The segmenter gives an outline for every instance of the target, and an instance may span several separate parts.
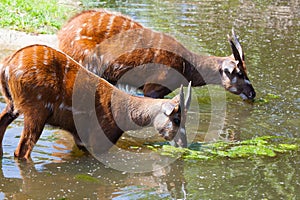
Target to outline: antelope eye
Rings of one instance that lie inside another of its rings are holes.
[[[179,126],[180,124],[180,119],[176,118],[174,118],[173,121],[175,124]]]
[[[230,73],[228,69],[224,69],[224,73],[228,76],[230,75]]]
[[[244,74],[240,71],[236,74],[238,74],[238,76],[242,77],[243,75]]]

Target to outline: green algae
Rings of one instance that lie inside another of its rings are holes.
[[[264,156],[265,157],[275,157],[279,153],[284,153],[292,151],[295,151],[299,149],[299,144],[295,143],[291,143],[293,139],[285,139],[281,137],[273,136],[263,136],[261,137],[257,137],[252,139],[246,140],[239,142],[226,142],[222,141],[211,143],[194,143],[189,146],[189,148],[178,148],[168,145],[163,145],[158,148],[153,146],[150,149],[154,150],[162,155],[180,158],[190,160],[204,160],[220,158],[251,158]]]

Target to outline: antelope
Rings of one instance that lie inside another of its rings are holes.
[[[232,51],[232,55],[223,57],[200,55],[192,52],[185,48],[182,44],[172,37],[166,34],[154,31],[144,27],[140,24],[125,16],[118,13],[109,12],[104,10],[89,10],[78,14],[69,20],[58,33],[59,48],[80,63],[89,70],[113,84],[129,84],[139,82],[133,86],[141,88],[145,96],[156,98],[162,98],[178,87],[182,84],[187,84],[191,81],[193,87],[202,86],[208,84],[215,84],[223,86],[226,90],[234,94],[239,95],[244,99],[254,99],[256,93],[247,75],[247,71],[244,59],[244,54],[238,39],[233,30],[231,36],[227,35]],[[138,68],[126,80],[119,81],[122,76],[135,68]],[[155,73],[146,69],[152,69],[156,67]],[[140,77],[141,74],[145,76]]]
[[[182,87],[180,93],[171,99],[155,99],[132,96],[118,89],[103,79],[90,72],[64,53],[44,45],[31,45],[21,49],[5,59],[0,67],[0,88],[7,105],[0,115],[0,148],[2,156],[2,142],[7,126],[20,115],[24,115],[24,126],[19,143],[14,153],[16,158],[28,160],[32,150],[39,138],[46,124],[58,127],[71,133],[77,146],[81,148],[101,152],[107,151],[110,147],[116,143],[124,131],[139,129],[143,127],[153,126],[165,140],[171,140],[181,147],[187,147],[185,124],[185,117],[191,101],[191,86],[189,88],[185,99]]]

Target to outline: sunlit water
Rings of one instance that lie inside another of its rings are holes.
[[[291,138],[299,138],[300,117],[300,48],[300,7],[298,1],[275,1],[271,2],[245,1],[186,1],[142,1],[98,3],[93,4],[126,14],[146,26],[172,35],[194,52],[222,56],[230,55],[230,50],[226,35],[234,28],[239,36],[245,53],[249,76],[256,90],[258,102],[248,103],[216,86],[198,88],[193,90],[193,102],[187,126],[190,143],[205,139],[229,139],[244,140],[258,136],[275,135]],[[178,160],[162,168],[152,165],[157,171],[144,173],[127,173],[108,167],[90,156],[77,156],[72,151],[72,141],[66,132],[46,127],[32,154],[33,164],[18,163],[13,159],[13,152],[17,145],[23,124],[22,117],[10,126],[3,141],[4,155],[1,161],[2,167],[0,173],[0,199],[81,199],[85,198],[96,199],[170,199],[174,198],[201,199],[300,199],[300,175],[299,171],[300,157],[299,151],[279,155],[274,158],[259,157],[251,159],[221,159],[206,161],[186,161]],[[146,141],[142,137],[132,138],[124,137],[120,143],[125,148],[140,146]],[[12,49],[1,48],[0,57],[12,53]],[[128,133],[133,137],[146,131]],[[151,129],[145,133],[156,137]],[[0,109],[4,108],[5,104],[1,102]]]

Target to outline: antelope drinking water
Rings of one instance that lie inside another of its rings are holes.
[[[174,140],[177,145],[182,147],[186,147],[185,119],[186,113],[191,101],[191,94],[190,87],[185,101],[182,88],[180,94],[171,99],[156,99],[131,96],[119,90],[103,79],[95,75],[82,67],[70,57],[63,53],[47,46],[43,45],[31,45],[21,49],[5,59],[1,65],[0,72],[0,81],[1,91],[7,104],[0,116],[0,153],[2,156],[2,142],[7,126],[21,114],[24,116],[24,128],[17,148],[15,151],[15,157],[22,159],[28,159],[33,148],[42,133],[45,124],[49,124],[68,131],[73,135],[76,144],[80,147],[88,145],[96,146],[98,151],[106,151],[118,140],[124,131],[141,128],[148,126],[152,126],[167,140]]]
[[[241,46],[234,32],[228,38],[232,51],[232,55],[223,57],[199,55],[188,50],[180,43],[172,37],[166,34],[157,32],[144,27],[140,24],[123,15],[102,10],[91,10],[82,12],[70,19],[64,27],[58,32],[59,48],[79,62],[86,68],[109,81],[110,83],[115,84],[122,82],[122,84],[131,84],[142,89],[145,96],[156,98],[161,98],[180,86],[182,84],[187,84],[190,80],[193,87],[209,84],[216,84],[221,85],[230,92],[239,95],[244,99],[254,99],[256,93],[247,75],[247,71]],[[123,75],[136,68],[136,70],[127,78],[120,81]],[[156,70],[150,71],[156,67]]]

